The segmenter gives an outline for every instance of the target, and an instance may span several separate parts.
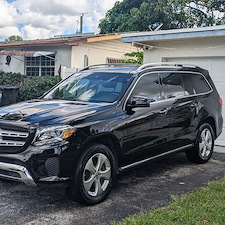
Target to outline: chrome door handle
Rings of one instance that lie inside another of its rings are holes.
[[[167,114],[168,110],[167,109],[163,109],[159,111],[158,114],[165,115],[163,114]]]

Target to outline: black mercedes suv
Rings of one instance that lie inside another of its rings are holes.
[[[96,204],[104,200],[109,193],[115,175],[125,170],[172,153],[184,151],[190,161],[197,163],[204,163],[208,161],[213,153],[214,141],[221,133],[223,121],[221,113],[222,107],[222,101],[209,75],[208,71],[196,66],[171,63],[158,63],[139,66],[131,65],[99,65],[87,67],[65,79],[48,92],[38,99],[23,102],[6,107],[0,108],[0,177],[22,182],[31,186],[41,185],[65,188],[73,200],[88,204]]]

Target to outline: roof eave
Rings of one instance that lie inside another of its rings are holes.
[[[64,45],[73,46],[78,46],[81,44],[86,43],[90,43],[104,41],[116,40],[120,40],[121,38],[120,34],[107,34],[103,35],[97,35],[86,37],[74,37],[68,38],[70,37],[64,38],[53,38],[49,39],[33,40],[16,41],[12,42],[0,42],[0,48],[6,48],[6,47],[10,48],[26,47],[34,47],[53,46],[66,46]]]
[[[32,47],[53,46],[62,46],[66,45],[70,46],[72,45],[76,45],[76,46],[82,43],[86,43],[87,42],[87,38],[68,38],[66,39],[55,39],[37,40],[22,41],[8,42],[1,42],[0,44],[0,48],[9,47]]]
[[[106,41],[117,40],[121,39],[121,35],[119,34],[110,34],[106,35],[97,35],[94,37],[87,38],[87,42],[89,43],[102,41]]]
[[[221,37],[225,36],[225,26],[223,26],[223,29],[203,29],[199,28],[195,29],[194,28],[190,29],[186,29],[168,30],[157,32],[142,32],[127,34],[122,34],[121,36],[121,40],[126,43],[133,42],[152,42],[161,41],[176,40],[193,39],[204,38]]]
[[[8,42],[10,43],[4,42],[0,43],[0,48],[9,47],[28,47],[32,46],[30,47],[39,46],[57,46],[68,45],[68,42],[64,41],[56,42],[52,41],[54,42],[45,42],[39,41],[41,42],[35,41],[33,41],[29,42],[26,41],[22,42]]]

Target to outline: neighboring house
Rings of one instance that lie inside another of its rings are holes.
[[[194,64],[209,70],[212,78],[223,101],[223,115],[224,121],[223,132],[216,143],[219,145],[225,146],[225,25],[220,26],[183,29],[167,30],[148,32],[141,32],[122,34],[121,38],[124,43],[132,43],[137,46],[142,46],[144,50],[144,63],[159,62],[174,62]]]
[[[95,64],[116,63],[122,62],[125,58],[124,54],[128,52],[137,51],[137,48],[125,43],[121,42],[121,38],[120,34],[111,34],[109,35],[92,35],[88,36],[82,35],[78,36],[76,35],[67,37],[63,36],[49,39],[37,40],[30,40],[11,42],[0,42],[0,70],[7,72],[18,72],[30,76],[46,76],[44,75],[52,76],[60,74],[65,77],[74,72],[78,69],[86,66]]]

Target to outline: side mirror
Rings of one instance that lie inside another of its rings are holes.
[[[144,107],[150,107],[149,99],[147,97],[141,96],[132,96],[130,99],[129,103],[127,105],[128,108],[133,109],[131,108]]]

